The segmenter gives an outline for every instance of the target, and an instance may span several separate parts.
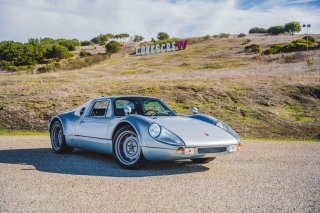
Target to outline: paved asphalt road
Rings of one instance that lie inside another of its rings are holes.
[[[112,157],[87,151],[75,150],[71,155],[57,155],[51,150],[49,137],[21,137],[0,137],[0,212],[320,212],[320,143],[259,142],[244,141],[244,149],[235,154],[221,156],[208,164],[194,164],[190,161],[163,162],[153,163],[141,170],[133,171],[124,170],[118,166]]]

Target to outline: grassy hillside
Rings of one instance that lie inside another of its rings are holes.
[[[0,128],[6,129],[38,131],[45,131],[48,118],[57,113],[73,109],[88,100],[95,97],[122,94],[134,94],[155,96],[161,98],[180,114],[189,114],[192,106],[198,107],[200,113],[209,114],[224,121],[234,128],[242,136],[264,138],[273,138],[320,139],[320,52],[315,50],[303,54],[293,53],[283,53],[267,56],[245,51],[245,39],[251,39],[251,43],[260,44],[263,51],[275,43],[285,44],[303,36],[299,35],[291,36],[273,36],[251,35],[244,38],[237,38],[233,36],[227,39],[214,39],[210,41],[199,41],[194,44],[188,45],[186,50],[145,56],[137,56],[133,54],[136,43],[124,44],[123,51],[97,64],[86,68],[70,71],[59,71],[50,73],[36,74],[19,73],[15,74],[0,73]],[[306,62],[306,57],[313,61],[311,69]],[[99,46],[91,50],[99,53]],[[315,36],[320,40],[320,35]],[[89,52],[91,47],[86,47]],[[293,58],[288,63],[288,58]]]

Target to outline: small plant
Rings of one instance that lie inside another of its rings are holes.
[[[231,33],[222,33],[218,36],[221,38],[229,38],[230,34]]]
[[[306,61],[310,71],[314,70],[313,69],[313,67],[312,67],[314,63],[314,62],[311,58],[307,58]]]
[[[246,34],[245,33],[241,33],[236,37],[241,38],[246,36]]]
[[[205,35],[207,36],[203,36],[202,38],[204,41],[211,40],[211,36],[209,35]]]
[[[94,44],[92,41],[89,41],[85,40],[87,41],[82,41],[81,44],[81,46],[88,46]]]
[[[282,46],[278,44],[275,44],[271,45],[271,47],[263,52],[265,55],[275,54],[280,52],[282,48]]]
[[[250,45],[245,47],[246,52],[247,51],[251,51],[250,50],[253,52],[257,52],[258,54],[261,50],[261,48],[259,44],[252,44]]]
[[[40,73],[45,73],[51,71],[53,69],[51,65],[48,65],[40,67],[38,69],[39,74]]]
[[[83,49],[80,53],[81,58],[82,57],[85,57],[91,55],[91,53],[87,52],[84,50]]]
[[[59,62],[54,62],[53,64],[54,68],[59,69],[61,68],[61,63]]]
[[[293,55],[288,55],[284,57],[284,61],[285,63],[289,63],[293,61]]]

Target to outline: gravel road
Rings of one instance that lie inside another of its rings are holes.
[[[243,149],[238,153],[219,157],[207,164],[195,164],[190,161],[159,162],[150,164],[142,170],[130,171],[120,168],[112,157],[87,151],[77,150],[68,155],[57,155],[51,149],[49,137],[37,136],[1,137],[0,139],[0,212],[320,212],[320,143],[259,142],[245,141]]]

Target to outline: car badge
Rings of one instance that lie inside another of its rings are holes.
[[[207,133],[204,134],[207,136],[209,136],[209,134]]]

